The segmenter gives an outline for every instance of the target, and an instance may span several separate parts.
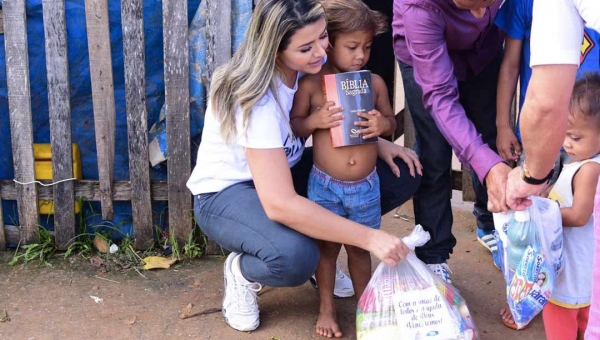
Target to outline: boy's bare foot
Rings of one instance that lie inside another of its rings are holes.
[[[341,338],[343,335],[341,331],[337,322],[337,318],[335,309],[326,308],[328,309],[321,309],[317,320],[316,327],[316,333],[324,337],[331,338]]]

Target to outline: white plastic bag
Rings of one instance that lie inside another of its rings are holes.
[[[412,253],[409,253],[406,259],[391,267],[382,262],[376,269],[358,304],[357,313],[357,340],[378,340],[382,339],[391,340],[419,339],[436,340],[464,340],[479,339],[478,334],[465,302],[456,289],[433,273],[429,268]],[[412,249],[425,244],[430,238],[429,233],[423,230],[422,226],[417,225],[409,236],[403,238],[404,243]]]
[[[558,205],[547,198],[537,197],[530,197],[533,204],[524,211],[511,211],[507,214],[495,213],[494,220],[498,249],[501,255],[502,263],[501,267],[506,284],[507,301],[518,329],[524,328],[544,307],[551,295],[556,277],[562,269],[563,259],[562,219]]]

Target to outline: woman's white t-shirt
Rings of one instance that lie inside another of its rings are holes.
[[[238,135],[229,145],[221,138],[220,125],[213,114],[210,102],[208,103],[201,143],[198,152],[196,165],[186,185],[194,195],[221,191],[223,189],[237,183],[252,180],[252,175],[245,154],[245,148],[260,149],[284,148],[290,167],[294,166],[300,159],[304,150],[305,138],[295,137],[292,133],[289,122],[289,115],[292,108],[294,95],[297,89],[299,74],[293,88],[288,87],[278,80],[277,95],[280,105],[277,104],[276,96],[270,89],[259,102],[254,106],[247,131],[243,134],[243,122],[242,113],[239,107],[236,113],[236,127]]]

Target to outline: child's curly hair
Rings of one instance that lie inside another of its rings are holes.
[[[570,102],[569,109],[571,115],[578,114],[586,117],[593,118],[600,123],[600,73],[594,71],[585,73],[582,77],[575,82]]]
[[[361,0],[320,0],[325,11],[327,19],[327,29],[331,42],[335,42],[335,39],[338,34],[348,33],[361,31],[370,32],[375,36],[383,33],[388,30],[388,24],[386,16],[379,12],[372,10]]]

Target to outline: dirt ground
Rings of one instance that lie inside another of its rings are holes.
[[[231,329],[224,322],[220,311],[223,288],[222,283],[222,269],[223,257],[216,256],[178,264],[170,269],[144,272],[146,279],[134,271],[101,273],[83,259],[64,260],[58,255],[51,261],[54,267],[49,268],[35,264],[8,266],[12,253],[0,251],[0,319],[3,310],[7,310],[10,321],[0,323],[0,339],[180,339],[187,338],[204,339],[283,340],[320,338],[313,332],[318,308],[318,294],[308,283],[296,288],[265,288],[260,296],[261,325],[255,332],[241,333]],[[483,340],[530,339],[544,339],[543,325],[539,316],[525,331],[514,331],[502,326],[498,313],[504,299],[502,274],[492,265],[491,254],[476,241],[474,219],[471,213],[472,205],[455,201],[453,205],[454,215],[454,232],[459,242],[449,263],[453,272],[452,281],[466,299]],[[382,228],[399,236],[407,235],[413,226],[412,204],[408,203],[398,210],[399,218],[395,218],[393,212],[384,217]],[[346,339],[355,339],[355,314],[356,304],[353,299],[338,300],[338,317]],[[194,305],[191,313],[204,311],[206,314],[186,319],[179,318],[180,313],[190,302]],[[340,256],[340,265],[345,269],[345,257]],[[91,296],[102,298],[102,302],[96,303]]]

